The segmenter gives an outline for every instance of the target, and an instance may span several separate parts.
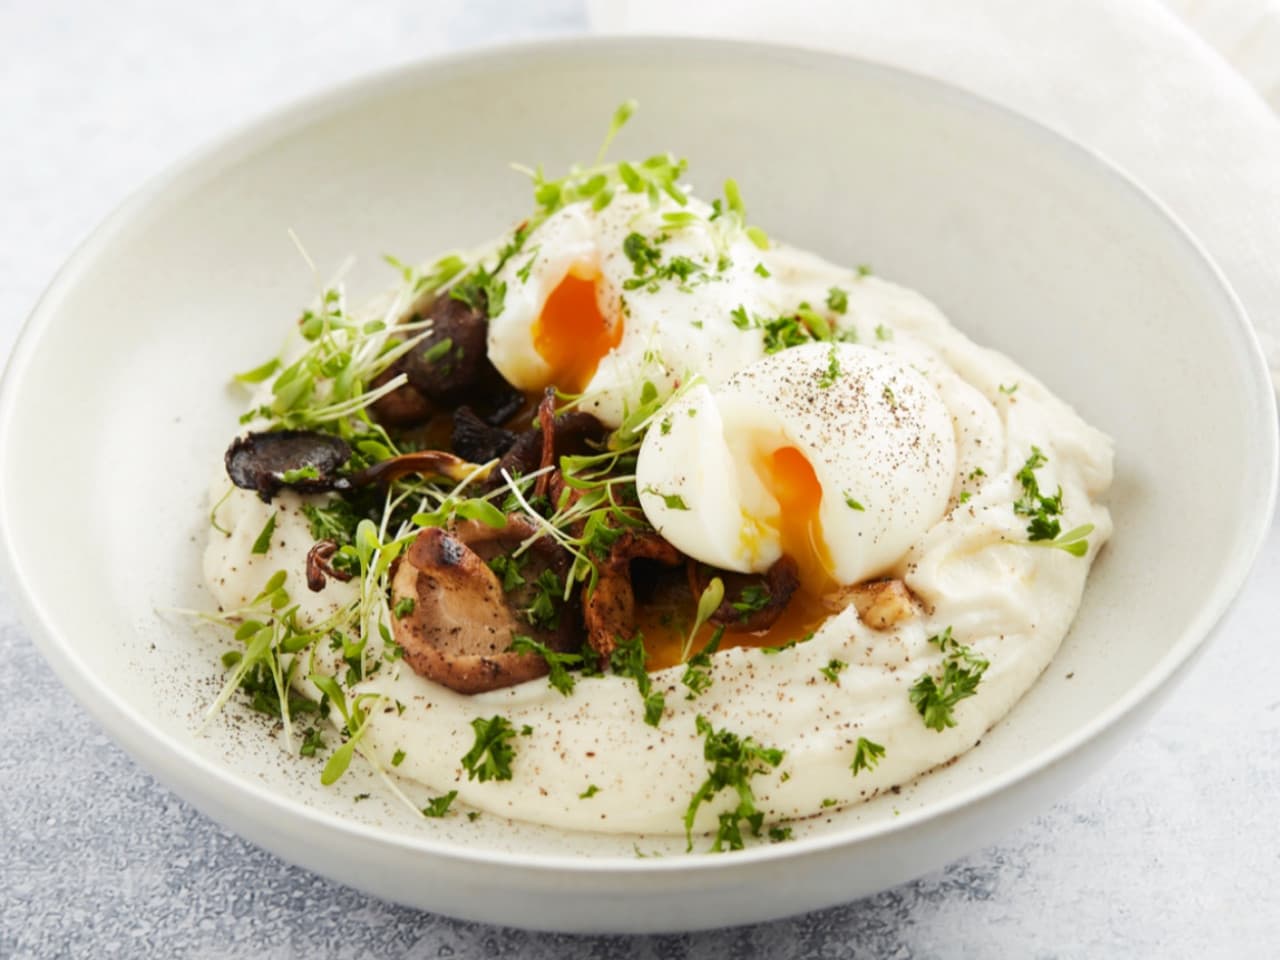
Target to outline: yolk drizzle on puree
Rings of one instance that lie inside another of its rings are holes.
[[[776,647],[805,639],[832,614],[821,598],[839,588],[832,576],[830,553],[822,535],[819,514],[823,492],[811,465],[798,449],[786,445],[759,459],[756,465],[761,479],[780,506],[779,514],[763,523],[777,531],[783,554],[797,562],[801,584],[776,622],[765,630],[753,633],[725,631],[719,649],[739,646]],[[656,596],[651,603],[637,603],[636,624],[645,639],[649,671],[678,665],[697,602],[686,586],[678,595]],[[711,639],[714,629],[704,624],[691,646],[695,654]],[[743,532],[752,535],[759,525],[748,521]]]
[[[623,333],[622,322],[611,325],[599,310],[595,274],[582,275],[584,271],[576,268],[567,274],[548,297],[531,330],[535,349],[551,369],[550,383],[563,392],[577,394],[585,390],[603,357],[619,344]]]

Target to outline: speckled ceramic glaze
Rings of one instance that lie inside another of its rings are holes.
[[[1182,230],[1149,198],[1102,162],[1023,119],[928,80],[856,61],[783,49],[701,41],[619,40],[540,45],[428,63],[347,88],[289,111],[223,143],[127,203],[72,259],[32,317],[7,371],[0,400],[0,529],[6,565],[36,639],[68,686],[138,760],[212,816],[289,859],[388,898],[472,919],[563,930],[678,930],[760,920],[848,900],[904,880],[980,844],[1065,791],[1130,732],[1202,644],[1238,589],[1267,527],[1276,470],[1275,410],[1256,344],[1229,290]],[[220,685],[219,641],[168,609],[205,606],[199,563],[207,472],[234,430],[241,403],[225,380],[278,348],[282,325],[316,291],[285,230],[292,227],[323,271],[357,257],[350,279],[356,298],[386,283],[385,251],[411,259],[492,237],[529,204],[527,183],[506,168],[511,159],[557,168],[592,155],[614,104],[633,95],[644,105],[615,148],[619,155],[669,150],[689,156],[692,180],[709,192],[727,175],[738,178],[754,219],[779,237],[920,289],[976,340],[1009,353],[1116,439],[1115,537],[1098,562],[1074,631],[1036,688],[970,754],[896,793],[841,814],[797,824],[795,841],[722,856],[687,856],[673,839],[553,832],[486,817],[423,822],[390,803],[362,770],[322,789],[315,762],[284,755],[254,716],[233,710],[199,731],[197,719]],[[30,464],[64,463],[69,448],[92,469],[30,470]]]

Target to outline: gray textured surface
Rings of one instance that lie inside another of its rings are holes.
[[[0,592],[0,680],[7,748],[0,751],[0,957],[105,956],[567,957],[678,958],[764,957],[1209,956],[1270,955],[1280,935],[1280,685],[1275,683],[1280,612],[1280,527],[1275,527],[1250,587],[1207,656],[1148,728],[1100,774],[1029,825],[1014,825],[1004,841],[928,877],[847,907],[762,926],[691,936],[623,939],[554,937],[471,925],[391,906],[289,866],[221,829],[153,781],[109,740],[60,686],[17,621],[11,599]],[[247,0],[177,7],[159,2],[82,6],[67,2],[26,5],[0,0],[0,356],[6,356],[23,317],[76,240],[144,178],[225,128],[280,102],[373,67],[492,39],[582,28],[580,6],[570,0],[524,4],[385,2],[352,9],[334,0],[276,4],[268,15]]]

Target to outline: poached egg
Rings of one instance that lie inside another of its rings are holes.
[[[712,218],[712,207],[692,197],[684,207],[665,197],[655,205],[644,195],[620,194],[603,211],[581,202],[560,209],[532,231],[521,249],[495,275],[506,286],[501,310],[489,318],[488,351],[491,361],[509,383],[530,394],[553,385],[564,394],[582,394],[581,408],[615,428],[635,405],[645,383],[652,383],[664,397],[695,374],[715,385],[764,354],[759,331],[745,330],[734,323],[734,310],[772,314],[781,302],[778,288],[760,265],[764,255],[743,234],[721,229]],[[677,262],[685,266],[681,274],[656,278],[653,271]],[[664,219],[672,214],[685,218],[676,224]]]
[[[682,552],[712,566],[741,573],[765,571],[784,555],[798,562],[803,589],[815,596],[886,573],[945,514],[955,474],[956,442],[951,415],[932,384],[916,370],[879,351],[851,343],[814,343],[788,349],[749,365],[717,387],[699,383],[670,404],[644,437],[637,465],[637,486],[643,511],[659,533]]]

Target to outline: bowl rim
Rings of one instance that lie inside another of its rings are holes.
[[[1267,536],[1276,502],[1280,438],[1270,378],[1254,328],[1232,287],[1199,242],[1163,202],[1096,150],[1013,109],[936,78],[890,64],[788,44],[647,34],[628,36],[571,36],[495,44],[432,56],[361,75],[291,101],[215,135],[145,181],[80,241],[38,300],[17,336],[0,381],[0,476],[16,468],[11,459],[9,440],[25,369],[48,328],[57,321],[62,301],[109,244],[170,191],[193,183],[353,103],[405,87],[461,75],[515,59],[533,64],[608,51],[742,59],[786,67],[806,65],[831,75],[855,74],[927,92],[932,97],[986,113],[1128,191],[1166,225],[1224,302],[1240,344],[1247,376],[1240,381],[1247,399],[1259,407],[1263,430],[1255,449],[1253,494],[1246,508],[1258,520],[1193,617],[1155,667],[1108,708],[1046,750],[941,801],[881,823],[856,825],[787,843],[752,846],[729,857],[638,858],[624,855],[500,852],[425,836],[399,834],[307,806],[256,782],[237,777],[230,768],[191,749],[185,741],[162,730],[96,679],[53,625],[23,573],[8,514],[18,509],[0,483],[0,564],[31,639],[75,698],[131,756],[206,813],[214,796],[220,810],[295,817],[299,826],[340,832],[349,840],[458,862],[548,872],[651,874],[721,871],[819,854],[908,831],[1003,793],[1073,754],[1153,696],[1203,647],[1242,588]]]

